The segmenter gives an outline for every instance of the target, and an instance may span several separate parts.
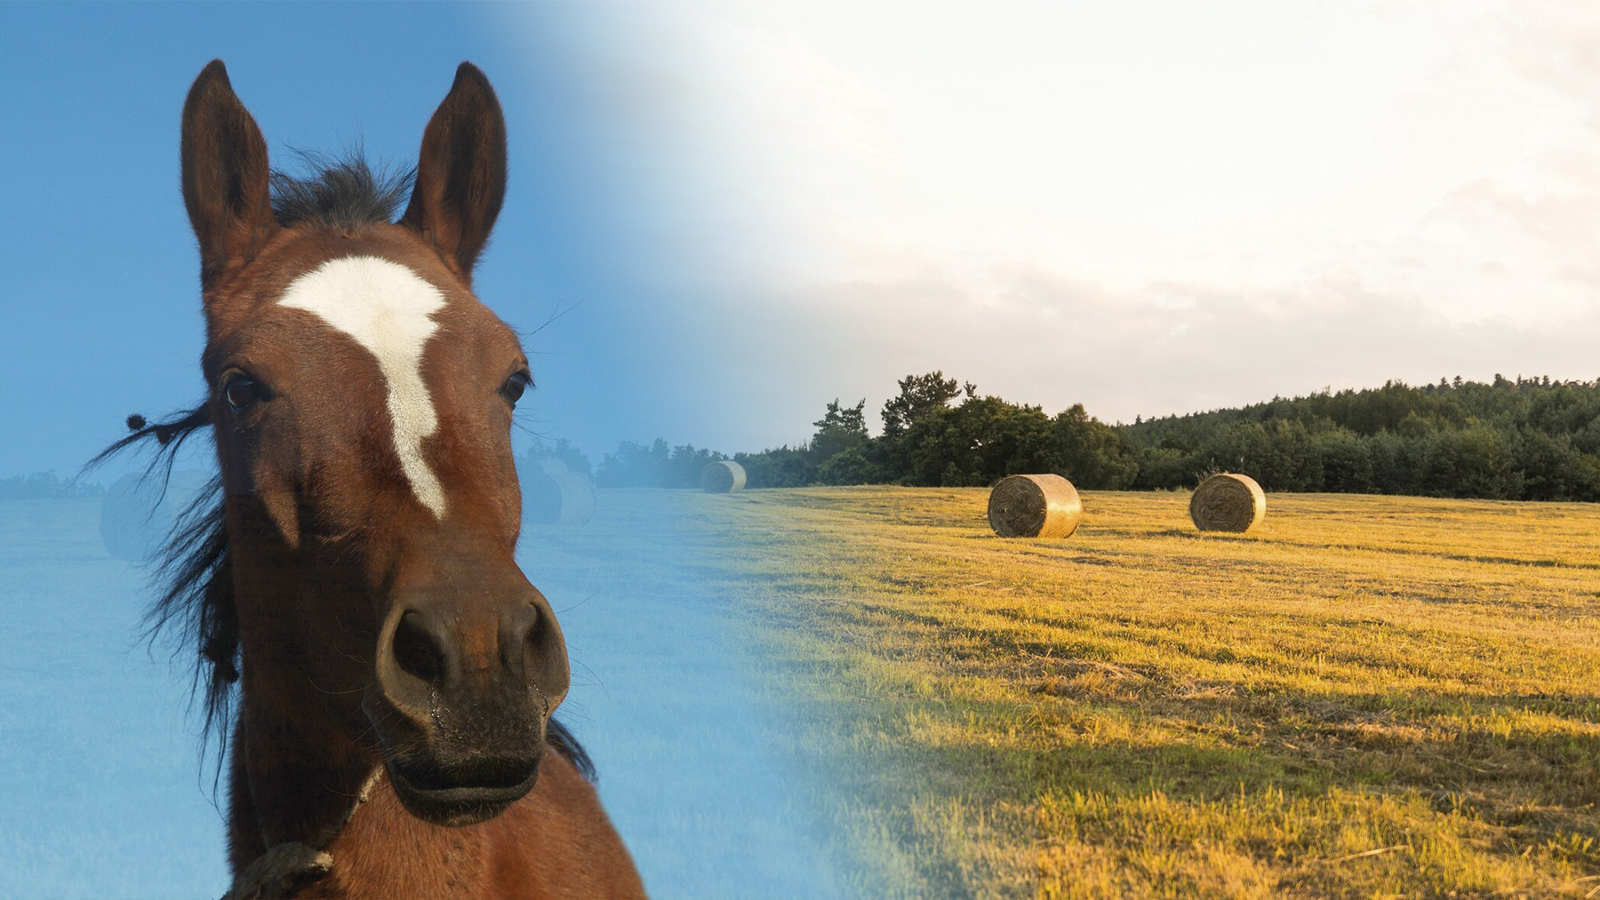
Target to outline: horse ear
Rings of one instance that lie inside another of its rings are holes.
[[[421,233],[458,275],[469,282],[475,262],[485,245],[502,204],[506,182],[506,134],[503,114],[492,88],[480,70],[465,61],[459,67],[450,92],[432,116],[423,137],[413,194],[400,223]]]
[[[232,265],[246,263],[258,252],[276,226],[271,208],[267,146],[257,125],[233,91],[222,60],[214,60],[203,69],[188,93],[182,117],[182,182],[185,204],[200,247],[203,286]]]

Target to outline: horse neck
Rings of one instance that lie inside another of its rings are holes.
[[[247,687],[242,698],[230,787],[234,804],[240,807],[233,826],[259,838],[258,853],[277,844],[292,841],[323,848],[337,832],[379,762],[374,754],[315,721],[297,721],[274,703],[254,702]]]
[[[241,693],[230,774],[231,820],[236,868],[278,843],[297,842],[324,848],[337,833],[373,772],[382,764],[376,750],[355,738],[366,730],[359,695],[320,687],[307,664],[307,649],[285,625],[292,610],[306,608],[306,581],[296,574],[304,570],[292,555],[277,548],[235,548],[234,573],[239,609],[283,611],[254,621],[241,616]]]

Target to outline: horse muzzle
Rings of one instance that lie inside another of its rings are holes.
[[[465,765],[442,766],[436,760],[391,758],[387,765],[388,775],[397,795],[407,809],[419,818],[440,825],[456,827],[474,824],[495,817],[532,790],[538,779],[539,757],[480,760]]]
[[[418,817],[437,824],[461,826],[491,818],[530,792],[536,783],[548,717],[565,696],[570,679],[563,637],[545,598],[522,579],[524,587],[510,602],[492,604],[426,596],[397,597],[380,633],[375,676],[362,705],[380,741],[391,782],[404,805]]]

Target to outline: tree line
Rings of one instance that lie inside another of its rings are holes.
[[[1207,471],[1236,471],[1251,475],[1268,491],[1321,491],[1536,500],[1600,500],[1600,382],[1495,377],[1492,384],[1454,379],[1416,387],[1393,380],[1376,389],[1331,391],[1228,409],[1115,424],[1099,421],[1078,404],[1052,415],[1038,407],[980,394],[976,386],[935,372],[899,379],[899,393],[882,406],[877,436],[868,431],[865,399],[851,406],[829,401],[809,440],[752,453],[726,454],[689,445],[623,443],[592,469],[601,487],[693,487],[707,463],[731,457],[746,468],[749,487],[874,484],[930,486],[988,486],[1009,474],[1056,472],[1084,489],[1169,489],[1193,487]]]
[[[879,410],[880,432],[870,434],[865,399],[853,405],[828,401],[808,441],[735,455],[659,439],[647,444],[624,442],[594,465],[586,453],[565,440],[534,442],[526,457],[555,457],[603,487],[696,487],[705,464],[730,457],[746,469],[749,488],[876,484],[928,486],[988,486],[1009,474],[1055,472],[1083,489],[1191,489],[1205,472],[1236,471],[1251,475],[1268,491],[1354,492],[1496,499],[1600,501],[1600,381],[1553,381],[1547,377],[1465,381],[1460,378],[1415,386],[1392,380],[1379,388],[1320,393],[1207,412],[1111,424],[1095,419],[1079,403],[1051,416],[1039,407],[981,394],[975,385],[934,372],[899,379],[898,393]],[[0,480],[0,500],[98,497],[104,488],[43,472]]]
[[[86,499],[102,496],[105,488],[98,484],[82,483],[74,479],[64,479],[52,471],[43,471],[27,475],[19,475],[0,479],[0,500],[33,500]]]

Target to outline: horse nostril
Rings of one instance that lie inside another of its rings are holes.
[[[445,676],[445,655],[441,639],[430,626],[430,621],[421,612],[409,611],[403,614],[396,627],[392,650],[395,661],[403,671],[424,682],[437,687]]]
[[[567,681],[566,656],[559,628],[548,611],[531,604],[520,611],[519,620],[521,654],[520,677],[539,699],[547,714],[565,696]]]
[[[521,633],[520,645],[523,656],[522,662],[524,677],[531,677],[536,671],[541,652],[539,645],[539,618],[537,610],[531,606],[521,609],[517,626]]]

